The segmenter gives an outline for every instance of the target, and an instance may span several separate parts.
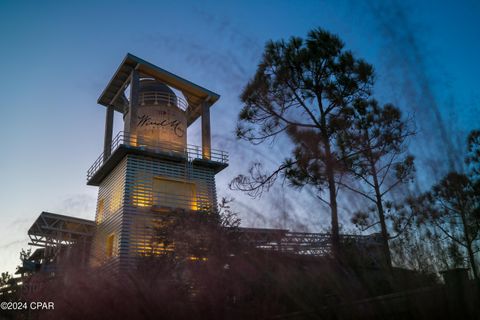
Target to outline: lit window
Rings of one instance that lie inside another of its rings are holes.
[[[104,199],[102,198],[103,199],[99,199],[98,203],[97,214],[97,220],[99,224],[103,219],[104,217]]]
[[[122,205],[123,189],[123,185],[119,183],[116,183],[112,189],[112,193],[110,199],[110,203],[109,207],[110,211],[111,214],[116,212]]]
[[[147,184],[141,180],[139,179],[140,180],[136,181],[133,187],[133,193],[132,195],[133,205],[139,207],[148,207],[152,205],[152,200],[151,187]]]
[[[106,256],[109,258],[113,256],[114,252],[114,246],[115,236],[114,234],[110,234],[107,238],[106,243]]]
[[[156,207],[161,208],[165,207],[170,208],[178,208],[190,210],[197,210],[197,204],[196,187],[194,183],[180,180],[176,180],[160,177],[155,177],[153,185],[154,195],[154,203]]]

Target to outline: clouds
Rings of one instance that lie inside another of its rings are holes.
[[[10,248],[19,246],[20,245],[26,245],[25,243],[25,239],[22,238],[22,239],[11,241],[0,245],[0,250],[10,249]]]
[[[26,231],[30,226],[33,222],[31,218],[29,217],[21,217],[15,219],[9,223],[7,228],[11,233],[11,231],[15,231],[21,233],[25,233],[26,235]]]
[[[414,118],[417,134],[411,141],[410,151],[414,153],[419,174],[419,189],[425,189],[449,171],[463,169],[463,155],[467,128],[462,127],[456,119],[463,108],[460,104],[462,100],[460,93],[452,91],[453,79],[451,65],[442,62],[441,44],[434,42],[432,35],[438,27],[427,23],[428,19],[420,19],[429,6],[419,7],[410,2],[365,2],[357,9],[369,13],[373,32],[378,32],[377,36],[381,39],[377,53],[379,62],[372,61],[377,69],[377,80],[376,91],[385,102],[393,102],[401,108],[406,115]]]
[[[96,197],[89,194],[73,194],[65,196],[63,199],[60,199],[58,204],[56,205],[53,213],[64,214],[66,215],[79,217],[89,219],[93,219],[95,215],[96,207]]]

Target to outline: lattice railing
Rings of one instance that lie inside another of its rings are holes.
[[[287,230],[273,229],[259,229],[241,228],[246,240],[259,249],[273,251],[302,255],[325,256],[331,254],[331,234],[323,233],[314,233],[292,232]],[[343,245],[364,246],[362,247],[373,246],[382,246],[377,234],[371,235],[340,235],[340,241]]]
[[[111,154],[122,145],[160,153],[166,153],[184,157],[190,161],[197,159],[203,159],[202,147],[193,145],[181,146],[177,144],[165,142],[161,142],[150,140],[144,140],[140,141],[136,137],[132,136],[127,132],[120,131],[112,141],[110,154]],[[90,180],[108,159],[103,152],[100,155],[88,170],[87,173],[87,180]],[[227,152],[215,149],[211,149],[210,156],[208,160],[224,164],[228,164],[229,156]]]

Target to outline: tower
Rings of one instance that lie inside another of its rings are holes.
[[[97,101],[106,108],[104,151],[87,172],[87,185],[99,186],[96,215],[96,230],[92,245],[91,265],[120,270],[133,266],[140,255],[162,249],[153,247],[151,240],[154,226],[162,222],[162,217],[180,212],[188,212],[192,214],[206,214],[216,208],[215,174],[228,166],[228,154],[211,148],[210,119],[210,107],[219,99],[219,95],[128,53]],[[202,147],[187,145],[187,131],[189,126],[201,116]],[[124,129],[113,138],[113,126],[114,112],[123,113]]]

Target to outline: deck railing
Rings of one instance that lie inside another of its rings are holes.
[[[139,98],[139,102],[141,106],[146,105],[157,105],[162,104],[173,105],[179,108],[184,111],[186,111],[188,107],[188,102],[182,98],[175,95],[161,92],[151,91],[153,92],[143,92]]]
[[[183,157],[189,161],[192,161],[196,159],[204,159],[202,149],[200,146],[188,145],[184,146],[172,143],[156,141],[142,138],[140,139],[135,136],[131,135],[127,132],[120,131],[112,141],[110,154],[106,156],[103,151],[87,171],[87,180],[90,180],[108,159],[110,155],[114,153],[116,149],[123,145],[155,153],[160,153]],[[228,164],[229,156],[227,152],[215,149],[211,149],[210,156],[208,160],[224,164]]]
[[[318,233],[292,232],[288,230],[272,229],[240,228],[241,233],[244,235],[244,239],[258,249],[303,255],[318,256],[327,256],[331,254],[332,245],[331,234],[327,233]],[[372,248],[380,248],[382,244],[379,238],[378,234],[366,235],[348,235],[344,234],[340,236],[340,244],[344,246],[354,246],[368,248],[374,253]]]

